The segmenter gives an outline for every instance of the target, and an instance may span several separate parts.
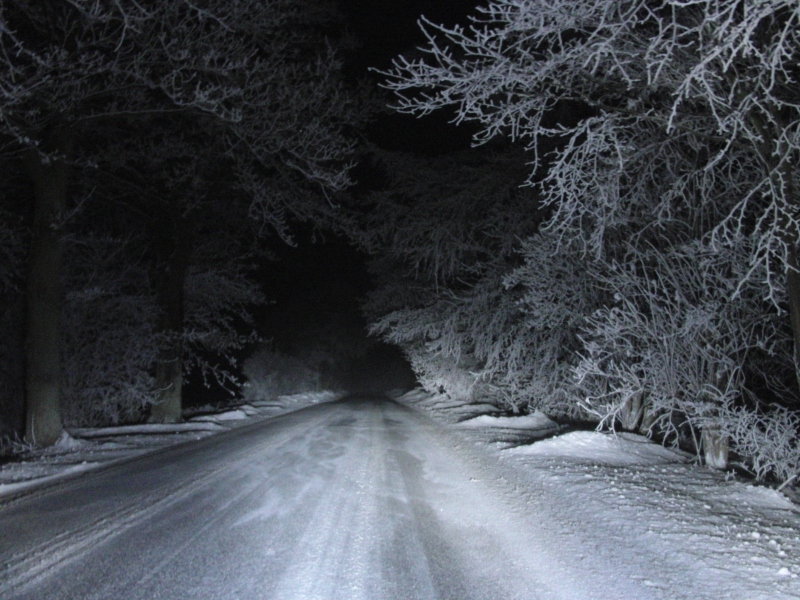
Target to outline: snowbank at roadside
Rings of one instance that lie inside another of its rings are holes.
[[[221,409],[208,406],[185,411],[186,422],[171,424],[143,424],[96,428],[72,428],[64,431],[56,444],[48,448],[20,448],[17,461],[0,465],[0,496],[19,492],[25,489],[103,465],[113,461],[128,458],[167,446],[201,438],[245,424],[251,420],[267,418],[301,409],[311,405],[335,400],[341,396],[341,392],[327,391],[286,395]]]
[[[537,411],[531,415],[508,416],[502,416],[482,415],[459,422],[457,427],[464,428],[492,427],[497,428],[553,432],[558,430],[558,425],[542,412]]]
[[[520,455],[557,457],[586,460],[609,465],[653,465],[689,461],[690,457],[682,452],[664,447],[643,436],[629,433],[620,433],[616,434],[593,431],[574,431],[531,444],[509,449],[509,453]]]
[[[619,560],[633,565],[655,597],[686,598],[675,582],[685,582],[689,590],[695,577],[719,591],[718,598],[757,599],[800,598],[800,507],[775,489],[755,484],[731,472],[720,472],[695,463],[692,456],[657,444],[645,437],[628,433],[606,433],[594,431],[571,431],[557,435],[510,439],[506,432],[536,425],[543,416],[502,417],[483,415],[455,424],[447,399],[418,390],[398,398],[400,402],[427,410],[435,419],[452,425],[459,438],[471,441],[487,453],[488,476],[509,484],[515,494],[524,495],[530,510],[547,522],[582,524],[592,529],[591,538],[601,540],[612,552],[619,548]],[[561,534],[561,548],[573,548],[577,557],[593,550],[586,546],[587,533],[580,527],[567,527]],[[654,554],[663,557],[657,569],[644,558]]]
[[[398,402],[435,413],[438,418],[452,423],[464,421],[477,416],[488,415],[500,412],[496,406],[485,402],[469,403],[458,400],[454,400],[445,394],[431,394],[419,388],[393,397]]]
[[[141,424],[112,427],[92,428],[70,428],[70,433],[73,437],[85,440],[117,436],[169,434],[218,431],[222,428],[212,423],[195,422],[193,418],[189,422],[170,424]]]
[[[495,443],[507,447],[530,443],[534,440],[548,437],[558,432],[561,427],[540,411],[527,415],[506,416],[496,406],[486,402],[467,403],[453,399],[444,394],[432,394],[420,389],[415,389],[394,398],[399,402],[427,412],[439,421],[453,425],[458,428],[471,430],[486,443]]]
[[[644,563],[638,567],[658,597],[684,598],[674,582],[686,580],[688,589],[696,577],[719,591],[719,598],[759,599],[800,598],[800,508],[778,491],[693,462],[691,456],[661,446],[639,435],[575,431],[527,445],[497,451],[504,475],[529,496],[530,509],[548,512],[561,521],[591,524],[595,536],[626,551],[620,558],[635,561],[656,549],[663,558],[657,569]]]

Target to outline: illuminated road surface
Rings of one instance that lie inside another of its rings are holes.
[[[596,598],[604,596],[594,578],[606,568],[597,564],[583,572],[578,559],[561,550],[551,537],[539,535],[542,523],[527,512],[523,500],[498,487],[456,438],[421,414],[385,399],[352,398],[303,410],[136,459],[0,505],[0,597],[40,599],[210,599],[343,600]],[[648,597],[646,589],[617,581],[613,585],[614,598]]]

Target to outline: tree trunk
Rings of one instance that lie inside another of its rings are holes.
[[[158,330],[160,337],[160,346],[157,358],[156,379],[158,397],[151,410],[150,423],[176,423],[182,420],[183,345],[182,341],[184,320],[184,286],[188,268],[191,249],[191,233],[189,224],[180,214],[178,207],[170,206],[170,215],[164,215],[163,220],[153,223],[153,244],[157,259],[151,277],[160,311]]]
[[[177,423],[182,421],[182,362],[183,346],[180,337],[167,335],[161,342],[157,358],[156,379],[158,394],[156,401],[152,406],[149,421],[153,423]]]
[[[0,414],[7,419],[0,423],[0,435],[15,439],[24,437],[25,433],[25,340],[26,304],[24,294],[12,292],[4,298],[8,303],[0,320],[0,335],[3,339],[0,343]]]
[[[798,261],[797,251],[795,247],[791,247],[788,253],[787,278],[787,291],[790,317],[794,343],[794,360],[796,375],[800,382],[800,269],[800,265]]]
[[[787,282],[786,282],[790,319],[794,343],[794,360],[796,376],[800,383],[800,266],[798,259],[798,244],[800,240],[800,234],[794,220],[784,219],[788,222],[784,226],[784,242],[788,248],[787,257]],[[785,203],[790,207],[795,208],[798,204],[793,179],[794,173],[788,164],[784,163],[781,169],[777,169],[777,175],[772,174],[776,187],[782,191]]]
[[[715,427],[710,426],[703,429],[701,436],[704,456],[706,465],[716,469],[726,469],[728,466],[728,456],[729,452],[728,437]]]
[[[643,396],[643,392],[637,392],[625,400],[625,401],[619,412],[618,417],[622,429],[626,431],[636,431],[641,421],[643,410],[643,406],[642,402]]]
[[[643,392],[642,405],[642,417],[638,428],[638,432],[643,435],[649,436],[651,433],[651,429],[656,421],[656,415],[649,399]]]
[[[60,314],[62,307],[62,249],[60,225],[66,205],[68,166],[65,159],[69,143],[64,132],[56,135],[56,156],[45,162],[37,151],[29,150],[25,157],[25,167],[32,180],[34,189],[33,220],[26,286],[25,379],[26,414],[25,439],[30,443],[42,446],[52,445],[59,439],[62,428],[60,400],[61,382],[60,337]]]

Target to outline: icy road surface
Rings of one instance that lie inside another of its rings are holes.
[[[657,537],[651,540],[652,551],[639,542],[635,548],[605,539],[588,523],[562,522],[531,508],[529,491],[523,494],[494,470],[477,448],[464,444],[456,434],[412,409],[382,398],[352,398],[309,408],[111,466],[43,490],[0,501],[0,597],[40,599],[231,599],[322,600],[487,599],[714,598],[713,578],[706,589],[699,574],[689,573],[671,589],[652,585],[663,562]]]

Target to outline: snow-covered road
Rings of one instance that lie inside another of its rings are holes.
[[[0,501],[0,597],[40,599],[204,599],[349,600],[610,598],[616,599],[706,597],[700,589],[656,589],[641,573],[642,564],[657,569],[657,540],[650,558],[640,544],[627,562],[619,542],[607,548],[587,524],[555,519],[533,509],[529,490],[522,494],[460,436],[412,409],[385,399],[360,397],[323,404],[120,463],[32,493]]]

